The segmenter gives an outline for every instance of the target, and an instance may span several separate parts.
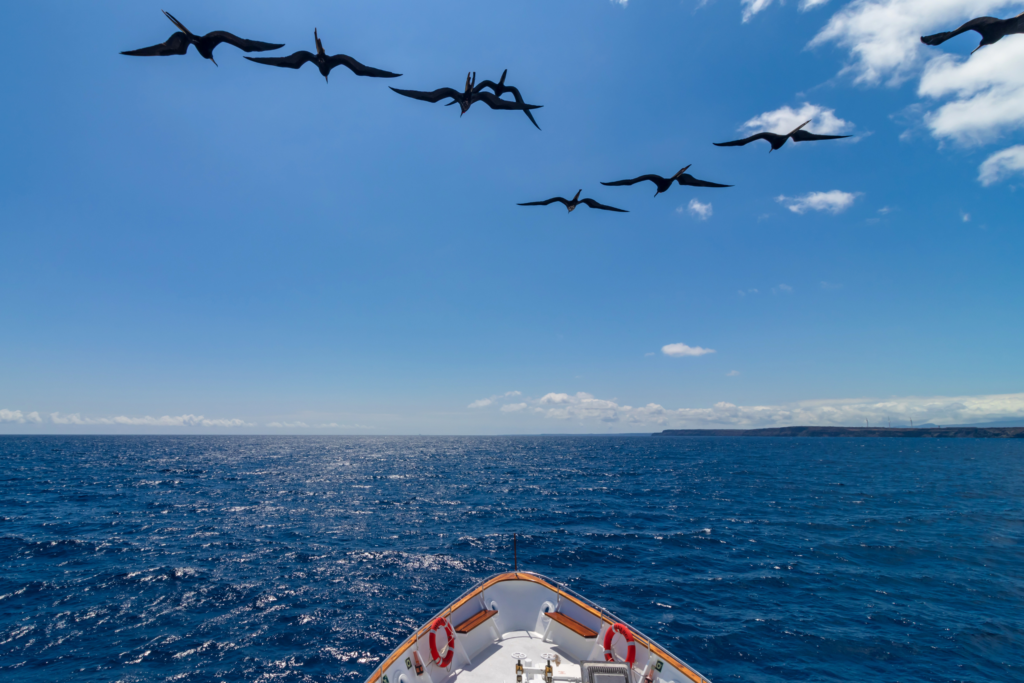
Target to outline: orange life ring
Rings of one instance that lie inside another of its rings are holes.
[[[634,637],[628,627],[622,623],[614,623],[606,632],[604,640],[604,653],[606,661],[613,662],[614,658],[612,650],[612,643],[615,632],[619,632],[625,639],[628,645],[626,663],[631,666],[635,663],[636,650]]]
[[[446,669],[451,663],[454,656],[454,652],[455,638],[453,630],[443,617],[439,617],[435,619],[430,628],[429,643],[430,650],[434,663],[440,667]],[[445,656],[442,660],[436,644],[437,629],[444,628],[448,640],[447,647],[447,652]]]

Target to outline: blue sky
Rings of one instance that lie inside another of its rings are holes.
[[[0,194],[0,433],[47,432],[296,433],[436,433],[639,432],[672,427],[861,424],[863,419],[955,423],[1024,417],[1020,190],[1024,188],[1024,35],[976,52],[976,33],[928,49],[916,36],[950,29],[976,14],[1017,15],[1024,3],[989,0],[870,0],[821,2],[602,0],[496,3],[379,1],[367,2],[24,3],[6,6],[0,139],[4,151]],[[314,26],[328,50],[404,76],[391,80],[359,78],[339,68],[328,83],[309,64],[299,72],[253,64],[227,44],[215,51],[219,68],[198,56],[135,59],[117,53],[164,41],[174,30],[161,6],[198,34],[221,28],[255,40],[287,43],[280,53],[313,49]],[[401,98],[387,88],[461,87],[468,70],[495,81],[505,69],[536,110],[539,132],[518,112],[449,108]],[[813,131],[851,134],[850,140],[793,145],[769,155],[767,143],[727,149],[711,146],[761,127],[787,132],[807,113]],[[696,177],[736,186],[722,191],[677,187],[655,198],[652,184],[610,189],[598,183],[649,173],[669,176],[688,163]],[[627,214],[515,205],[583,189],[583,195],[631,211]]]

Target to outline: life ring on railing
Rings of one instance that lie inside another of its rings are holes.
[[[604,653],[606,661],[610,662],[614,661],[612,649],[612,643],[615,632],[619,632],[625,639],[628,645],[626,663],[631,666],[635,663],[636,650],[634,637],[628,627],[622,623],[614,623],[606,632],[604,640]]]
[[[434,663],[440,667],[446,669],[451,663],[454,656],[454,650],[455,640],[454,631],[443,617],[437,617],[430,627],[429,646]],[[442,660],[436,644],[436,637],[438,629],[444,628],[447,638],[446,654]]]

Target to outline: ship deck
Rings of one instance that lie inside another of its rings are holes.
[[[632,683],[708,683],[704,677],[676,656],[594,604],[554,581],[533,573],[517,572],[494,576],[478,585],[451,603],[395,649],[367,679],[368,683],[516,683],[516,662],[521,656],[525,670],[523,683],[544,683],[545,656],[553,658],[553,683],[582,682],[580,662],[605,660],[604,639],[613,626],[629,631],[635,642],[633,661],[627,666]],[[611,636],[612,657],[619,662],[628,660],[627,642],[620,632]],[[443,620],[435,630],[430,629],[437,619]],[[436,650],[429,645],[433,634]]]

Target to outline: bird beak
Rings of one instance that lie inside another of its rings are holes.
[[[211,60],[215,65],[219,67],[219,66],[216,62],[214,58],[211,55]]]

